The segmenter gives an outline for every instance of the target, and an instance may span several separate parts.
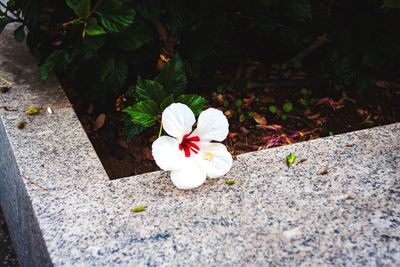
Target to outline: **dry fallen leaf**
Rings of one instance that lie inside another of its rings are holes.
[[[144,155],[147,160],[154,161],[154,159],[152,153],[152,149],[149,147],[145,147],[144,151]]]
[[[122,148],[127,149],[129,148],[128,143],[124,140],[121,139],[117,141],[117,144]]]
[[[23,121],[18,122],[16,125],[16,126],[18,129],[22,129],[25,128],[25,127],[27,123],[24,119]]]
[[[274,124],[272,125],[266,125],[261,128],[263,128],[275,131],[279,131],[283,129],[282,125]]]
[[[266,118],[259,114],[255,112],[253,116],[253,118],[259,125],[263,126],[267,125],[267,121]]]
[[[238,133],[236,132],[229,132],[228,136],[231,138],[237,137]]]
[[[363,117],[364,116],[368,116],[369,112],[366,110],[359,108],[356,109],[357,114]]]
[[[97,118],[93,124],[93,130],[95,131],[103,127],[105,123],[106,119],[106,115],[103,113],[101,113]]]
[[[224,113],[227,118],[231,118],[233,115],[233,111],[229,110],[225,111]]]
[[[319,173],[319,175],[325,175],[329,173],[329,169],[327,167],[325,170]]]

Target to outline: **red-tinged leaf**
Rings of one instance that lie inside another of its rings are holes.
[[[327,98],[322,98],[317,100],[316,105],[321,105],[325,104],[326,105],[330,105],[328,106],[332,105],[333,102],[335,102],[332,98],[326,97]]]
[[[228,136],[231,138],[237,137],[238,135],[238,133],[236,132],[229,132]]]
[[[252,94],[249,98],[244,98],[243,100],[243,104],[246,106],[248,106],[252,104],[256,97]]]
[[[283,129],[282,125],[276,124],[272,124],[274,125],[267,125],[262,128],[264,128],[275,131],[279,131]]]

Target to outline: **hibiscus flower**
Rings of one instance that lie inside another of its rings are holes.
[[[195,188],[201,185],[205,182],[207,176],[210,178],[216,178],[225,175],[230,169],[232,165],[232,157],[223,144],[210,141],[222,141],[227,137],[229,130],[229,125],[226,117],[221,111],[213,108],[209,108],[201,113],[198,119],[197,128],[193,131],[193,126],[196,122],[195,117],[191,109],[186,105],[179,103],[174,103],[165,109],[162,115],[162,124],[166,133],[171,136],[161,136],[152,144],[152,154],[158,166],[165,171],[171,171],[171,179],[177,188],[182,189],[190,189]]]

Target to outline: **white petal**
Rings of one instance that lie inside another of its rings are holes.
[[[152,145],[152,154],[155,160],[157,165],[162,169],[167,171],[170,170],[175,170],[181,168],[184,163],[184,153],[179,150],[179,145],[178,141],[174,138],[167,136],[160,136]]]
[[[201,113],[198,120],[197,127],[190,136],[199,136],[201,141],[209,141],[213,140],[218,141],[223,141],[227,136],[229,132],[229,126],[228,121],[226,117],[222,111],[213,108],[209,108]]]
[[[196,120],[194,115],[191,109],[186,105],[179,103],[174,103],[167,107],[164,111],[162,115],[162,121],[164,130],[170,135],[180,140],[184,136],[182,135],[188,134],[192,131],[192,127]]]
[[[192,189],[197,187],[201,185],[205,182],[206,178],[206,173],[204,169],[196,162],[195,158],[190,158],[185,161],[184,166],[180,169],[171,171],[171,179],[177,188],[182,189]]]
[[[228,151],[225,145],[218,143],[203,143],[203,141],[200,145],[200,153],[198,157],[202,157],[202,165],[206,172],[207,176],[211,178],[215,178],[220,177],[224,175],[229,171],[232,166],[233,161],[232,156]]]

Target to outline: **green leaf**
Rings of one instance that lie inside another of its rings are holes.
[[[154,125],[157,121],[157,115],[159,111],[159,107],[158,107],[157,103],[152,100],[145,100],[147,101],[142,101],[138,103],[123,110],[122,111],[127,113],[130,115],[131,119],[134,123],[137,123],[147,127]]]
[[[229,185],[234,185],[235,183],[235,181],[233,180],[226,180],[226,184]]]
[[[14,37],[16,41],[20,43],[24,41],[25,40],[25,36],[24,25],[22,25],[18,27],[14,32]]]
[[[197,116],[203,111],[203,110],[206,103],[206,99],[200,96],[192,94],[188,95],[179,95],[181,96],[177,97],[176,102],[185,104],[192,110],[196,117]]]
[[[383,7],[390,8],[400,8],[400,0],[384,0],[384,2]]]
[[[236,107],[240,108],[243,104],[243,100],[241,99],[237,99],[235,102]]]
[[[161,104],[166,95],[165,91],[162,85],[156,81],[155,80],[151,80],[143,79],[139,76],[136,86],[136,100],[139,101],[148,100],[152,100],[156,102],[157,104]]]
[[[276,106],[274,105],[270,105],[269,108],[268,108],[271,113],[275,114],[277,111],[278,110]]]
[[[294,164],[295,161],[297,157],[295,154],[291,153],[289,153],[286,158],[287,162],[287,164],[289,167]]]
[[[135,11],[131,8],[123,3],[123,1],[113,0],[107,1],[102,1],[97,11],[96,12],[99,16],[100,22],[105,29],[112,32],[118,32],[128,27],[133,23],[135,15]]]
[[[287,120],[287,118],[288,118],[286,114],[282,114],[281,117],[282,120]]]
[[[75,12],[75,14],[79,17],[81,17],[86,18],[90,16],[91,12],[91,1],[89,0],[80,0],[80,2],[73,8]]]
[[[163,85],[167,93],[172,94],[182,94],[184,91],[188,82],[187,79],[184,68],[184,64],[178,54],[177,54],[174,59],[167,63],[156,78],[159,83]]]
[[[132,51],[138,49],[144,45],[154,40],[156,36],[153,29],[149,25],[145,23],[141,20],[135,20],[135,22],[132,26],[121,32],[115,37],[115,43],[117,47],[125,51]]]
[[[147,0],[136,0],[132,2],[135,10],[144,18],[150,20],[158,20],[160,15],[160,11],[162,10],[161,5],[161,1]]]
[[[8,23],[12,22],[12,19],[11,19],[7,17],[1,17],[0,20],[0,35]]]
[[[69,61],[69,55],[67,51],[62,49],[61,49],[53,51],[48,57],[47,57],[45,61],[40,67],[40,72],[41,78],[42,80],[46,80],[50,72],[51,71],[57,68],[64,69],[68,63]]]
[[[29,108],[24,112],[28,115],[36,115],[40,112],[40,108],[35,107],[31,107]]]
[[[309,20],[312,18],[312,13],[310,0],[291,0],[287,5],[290,9],[290,13],[288,14],[293,14],[293,16],[302,20],[306,19]]]
[[[125,122],[125,126],[127,130],[127,139],[130,140],[135,136],[139,134],[145,130],[147,128],[144,126],[139,124],[133,123],[128,114],[127,115]]]
[[[96,18],[93,17],[89,18],[89,19],[85,28],[85,33],[90,36],[94,36],[106,34],[106,32],[102,27],[98,25]]]
[[[170,105],[175,102],[174,97],[173,95],[170,95],[163,99],[163,100],[160,105],[161,112],[162,111],[164,111],[166,107],[167,108]]]
[[[131,212],[136,213],[140,212],[145,211],[145,206],[141,205],[137,205],[137,206],[131,209]]]
[[[123,56],[115,53],[110,53],[101,64],[100,71],[100,78],[101,86],[106,89],[115,91],[119,89],[125,82],[127,78],[128,74],[128,66],[126,61]]]
[[[293,104],[290,102],[286,102],[288,103],[283,104],[282,109],[284,112],[288,113],[292,111],[293,109]]]
[[[80,0],[66,0],[66,4],[69,5],[67,6],[74,10],[77,5],[78,5],[79,1]]]
[[[85,37],[82,42],[85,46],[93,50],[97,50],[104,46],[107,40],[107,36],[105,35],[98,35],[96,36],[85,36]]]

